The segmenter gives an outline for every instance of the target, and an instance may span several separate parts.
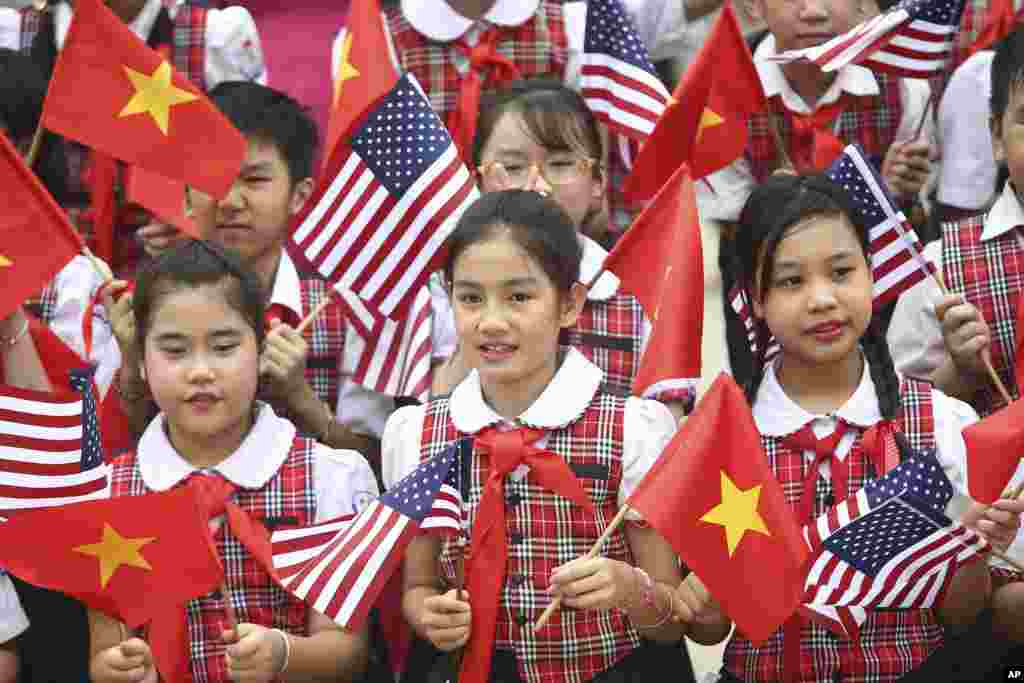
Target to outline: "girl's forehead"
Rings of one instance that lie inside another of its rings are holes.
[[[459,255],[453,265],[453,278],[455,282],[470,279],[474,281],[504,280],[526,277],[544,276],[544,270],[531,254],[511,237],[506,231],[467,246]]]
[[[195,328],[247,325],[243,316],[229,301],[222,285],[201,285],[180,287],[163,293],[154,307],[152,329],[182,327]]]

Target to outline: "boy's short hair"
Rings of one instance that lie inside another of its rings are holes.
[[[312,175],[313,159],[316,153],[319,137],[317,126],[304,106],[289,96],[272,88],[249,81],[227,81],[219,84],[210,91],[209,98],[243,135],[274,145],[286,163],[293,184]]]
[[[995,56],[992,63],[991,72],[991,113],[994,118],[1001,119],[1009,105],[1010,95],[1012,90],[1024,84],[1024,29],[1018,28],[997,44]]]

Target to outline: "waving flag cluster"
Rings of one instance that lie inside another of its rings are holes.
[[[401,562],[406,546],[421,531],[443,532],[461,529],[461,496],[455,483],[458,472],[458,449],[454,445],[445,452],[423,463],[386,493],[357,515],[301,529],[275,532],[272,537],[273,562],[284,587],[318,611],[328,616],[345,628],[358,630],[390,578]]]
[[[59,506],[106,497],[107,469],[103,464],[94,402],[74,395],[32,391],[0,385],[0,516],[21,510]]]
[[[844,188],[864,222],[870,226],[870,250],[872,274],[874,282],[874,302],[876,307],[892,301],[907,289],[935,273],[935,266],[923,257],[923,248],[915,232],[902,212],[897,210],[879,174],[867,160],[859,146],[850,144],[828,170],[828,177]]]
[[[422,93],[413,76],[406,74],[367,114],[362,124],[353,130],[350,137],[339,142],[327,166],[325,179],[297,221],[291,238],[304,255],[337,290],[351,290],[380,314],[397,320],[403,316],[432,270],[431,264],[461,213],[479,194],[446,129]]]
[[[788,51],[771,58],[775,61],[788,62],[803,59],[816,63],[826,72],[836,71],[849,64],[861,64],[875,71],[913,78],[927,78],[943,71],[954,50],[956,36],[964,6],[964,0],[902,0],[889,10],[864,22],[842,35],[815,47]]]
[[[814,554],[806,581],[806,603],[841,607],[910,609],[930,607],[939,603],[946,587],[960,565],[986,548],[986,542],[976,533],[950,520],[946,511],[955,492],[932,451],[906,460],[881,478],[872,482],[804,529],[805,537]]]
[[[619,0],[591,0],[587,5],[586,24],[580,82],[581,94],[597,117],[618,132],[636,140],[644,140],[653,130],[669,99],[669,94],[650,61],[646,48]]]

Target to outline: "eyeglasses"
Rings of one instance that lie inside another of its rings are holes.
[[[533,169],[551,186],[563,186],[577,182],[590,173],[597,161],[592,158],[572,157],[574,158],[558,158],[545,160],[542,164],[529,164],[517,162],[488,161],[476,168],[481,178],[493,178],[503,170],[514,187],[522,188],[528,181]]]

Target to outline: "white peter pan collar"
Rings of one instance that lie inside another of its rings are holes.
[[[564,427],[578,419],[586,409],[599,389],[603,380],[603,371],[584,357],[577,349],[570,347],[551,381],[534,403],[515,420],[522,425],[544,429],[555,429]],[[503,422],[504,418],[496,413],[487,403],[483,396],[478,372],[474,369],[466,379],[457,386],[450,397],[449,408],[454,425],[461,433],[474,434],[487,427]]]
[[[981,241],[987,241],[1000,236],[1019,226],[1024,226],[1024,210],[1011,183],[1009,181],[1004,184],[1004,189],[990,210],[984,222],[984,227],[980,237]]]
[[[445,2],[426,2],[422,0],[401,0],[401,11],[405,19],[421,34],[432,40],[440,42],[451,42],[462,36],[477,23],[457,13]],[[497,0],[492,8],[482,17],[481,21],[504,26],[519,26],[528,20],[537,10],[540,0]]]
[[[862,376],[854,393],[840,409],[831,415],[816,415],[807,411],[793,401],[786,395],[775,374],[775,363],[771,363],[766,367],[764,377],[760,385],[752,412],[759,432],[767,436],[780,437],[794,433],[807,424],[817,419],[838,418],[847,423],[867,429],[882,420],[879,409],[876,389],[865,360]]]
[[[580,279],[584,284],[589,283],[600,269],[609,253],[595,241],[585,235],[579,234],[583,252],[580,269]],[[594,301],[603,301],[609,299],[617,293],[620,283],[619,278],[613,273],[609,271],[604,271],[593,286],[588,290],[587,299]]]
[[[238,449],[219,464],[211,468],[239,487],[247,489],[259,489],[267,483],[288,457],[296,432],[295,427],[289,421],[277,416],[268,404],[258,402],[256,422]],[[199,470],[181,457],[170,442],[165,430],[165,415],[161,414],[149,424],[138,443],[137,456],[140,472],[144,482],[151,491],[167,491],[193,473]]]

